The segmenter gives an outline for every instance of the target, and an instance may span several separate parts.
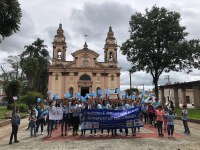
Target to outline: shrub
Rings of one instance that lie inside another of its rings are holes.
[[[26,112],[28,110],[28,106],[26,104],[22,103],[18,104],[17,102],[16,104],[16,108],[18,108],[20,112]],[[9,104],[7,105],[7,109],[8,109],[12,110],[14,105],[15,104]]]
[[[41,93],[37,92],[28,92],[27,94],[20,97],[21,102],[22,102],[28,105],[28,106],[37,104],[37,98],[41,98],[42,100],[43,95]]]

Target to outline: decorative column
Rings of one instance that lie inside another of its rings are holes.
[[[178,88],[174,88],[173,91],[174,89],[174,96],[175,108],[179,108],[179,104],[178,93]]]
[[[181,89],[182,95],[182,104],[186,104],[186,89],[184,88]]]
[[[193,86],[193,91],[194,105],[195,108],[200,108],[200,87],[198,86]]]

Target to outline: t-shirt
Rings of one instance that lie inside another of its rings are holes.
[[[131,107],[130,106],[129,104],[125,104],[124,108],[125,106],[125,110],[127,110]]]
[[[162,110],[158,111],[160,110],[156,110],[156,117],[157,121],[163,121],[164,120],[163,116],[164,118],[164,111]]]
[[[167,114],[165,116],[167,119],[167,124],[170,125],[174,125],[174,120],[176,117],[176,115],[172,114],[173,115]]]
[[[77,110],[78,108],[78,106],[76,105],[72,106],[71,105],[71,109],[73,117],[75,117],[79,116],[79,111]]]
[[[155,100],[152,105],[153,105],[154,109],[157,109],[158,106],[160,106],[160,102],[158,101],[156,102]]]
[[[187,111],[187,109],[183,109],[182,112],[182,120],[187,120],[188,109]]]

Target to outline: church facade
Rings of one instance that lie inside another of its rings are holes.
[[[110,92],[110,98],[116,98],[115,90],[120,87],[120,68],[118,67],[117,56],[117,45],[115,37],[111,27],[110,26],[108,31],[107,36],[104,47],[104,62],[99,62],[98,60],[99,54],[93,50],[89,49],[86,41],[83,48],[78,50],[71,54],[73,57],[73,61],[66,60],[67,43],[64,35],[64,31],[62,28],[62,24],[60,24],[56,34],[54,38],[53,45],[53,57],[51,66],[49,66],[49,71],[48,90],[54,94],[58,94],[60,98],[63,98],[66,92],[69,92],[73,97],[76,93],[80,93],[83,97],[87,93],[91,93],[93,90],[96,94],[98,89],[101,89],[103,96],[105,96],[103,91],[106,89]]]

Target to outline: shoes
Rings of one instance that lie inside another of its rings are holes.
[[[168,138],[171,138],[171,136],[168,136]]]
[[[19,143],[19,141],[17,140],[15,140],[14,143]]]
[[[62,132],[61,136],[64,136]]]
[[[159,135],[163,137],[165,135],[161,134]]]
[[[132,134],[132,136],[136,136],[136,134]]]
[[[12,141],[9,141],[10,146],[12,143]]]
[[[43,132],[41,132],[41,135],[43,135]]]

